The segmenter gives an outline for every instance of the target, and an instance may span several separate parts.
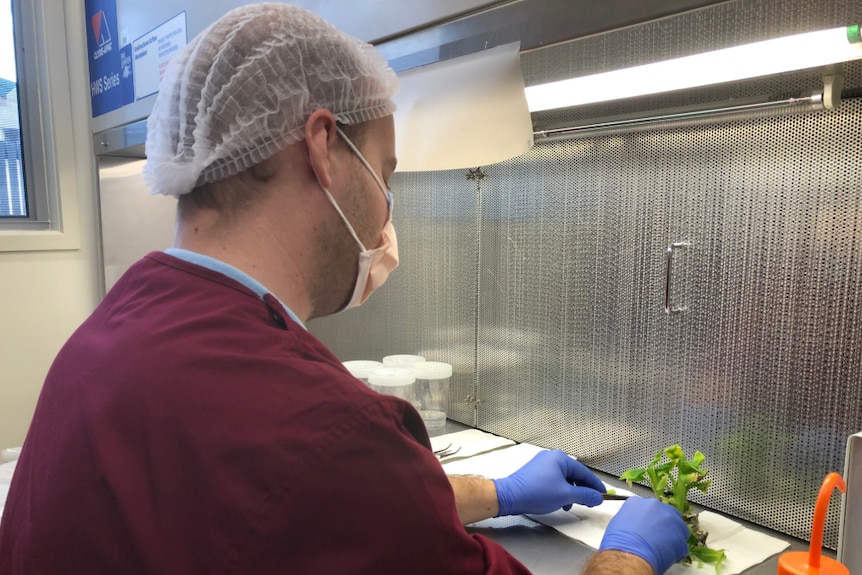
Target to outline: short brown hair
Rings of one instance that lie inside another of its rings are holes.
[[[264,192],[258,184],[267,182],[275,175],[277,168],[274,158],[269,158],[238,174],[217,182],[200,184],[189,193],[178,198],[178,216],[181,221],[196,211],[202,209],[209,209],[218,212],[222,221],[231,221],[260,199]],[[352,124],[338,124],[338,126],[357,147],[361,147],[365,139],[367,131],[366,123]]]
[[[205,183],[194,188],[190,193],[180,196],[178,200],[178,215],[181,221],[196,211],[202,209],[216,210],[224,220],[232,220],[246,210],[265,193],[258,184],[266,182],[274,176],[277,167],[274,158],[270,158],[238,174],[217,182]]]

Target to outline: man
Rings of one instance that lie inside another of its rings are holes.
[[[557,450],[543,452],[510,477],[494,481],[476,477],[446,477],[433,454],[420,417],[408,403],[372,391],[349,374],[332,354],[303,328],[305,321],[362,303],[397,264],[396,234],[391,221],[392,199],[386,185],[395,167],[392,97],[398,81],[376,51],[303,10],[283,4],[260,4],[233,10],[191,42],[171,63],[149,122],[145,179],[153,192],[179,196],[176,247],[144,257],[126,273],[58,355],[47,379],[19,462],[0,531],[0,572],[5,574],[270,573],[527,573],[526,569],[493,541],[467,532],[462,525],[496,515],[548,512],[575,504],[600,505],[603,485],[587,468]],[[643,575],[661,572],[684,555],[688,532],[677,511],[652,499],[626,502],[588,570]]]

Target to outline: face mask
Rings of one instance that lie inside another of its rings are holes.
[[[361,153],[339,128],[338,133],[368,170],[387,199],[388,215],[386,223],[382,231],[383,237],[383,242],[378,248],[367,250],[357,235],[354,229],[338,206],[331,194],[325,187],[321,186],[328,199],[335,209],[360,247],[357,276],[353,293],[349,301],[341,311],[359,306],[367,300],[371,293],[385,282],[389,275],[398,265],[398,254],[396,233],[391,220],[393,201],[392,195]]]

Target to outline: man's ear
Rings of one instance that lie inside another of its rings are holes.
[[[332,184],[332,172],[331,152],[337,139],[337,125],[334,115],[327,109],[318,109],[311,114],[305,124],[305,140],[308,150],[310,165],[322,186],[330,188]]]

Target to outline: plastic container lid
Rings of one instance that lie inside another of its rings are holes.
[[[381,362],[369,360],[352,360],[343,362],[343,364],[354,377],[361,379],[366,379],[371,371],[382,367],[383,365]]]
[[[372,370],[369,374],[368,378],[369,384],[380,386],[401,386],[413,384],[416,379],[416,372],[412,369],[400,367],[383,367]]]
[[[401,354],[402,355],[390,355],[383,358],[383,364],[389,366],[411,366],[417,363],[425,362],[426,358],[422,356]]]
[[[5,449],[0,453],[0,455],[4,461],[13,461],[18,459],[20,455],[22,447],[18,446],[20,447],[16,447]]]
[[[426,361],[424,362],[411,365],[411,369],[415,370],[417,375],[417,379],[430,380],[443,379],[450,378],[453,372],[452,365],[447,363],[441,362]]]

